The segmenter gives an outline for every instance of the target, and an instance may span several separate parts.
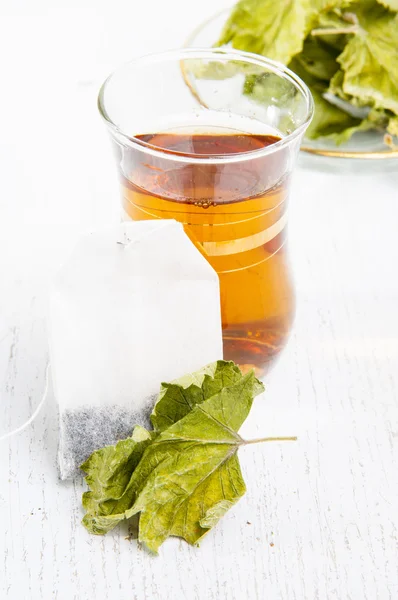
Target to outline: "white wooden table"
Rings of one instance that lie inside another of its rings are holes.
[[[0,444],[0,599],[131,600],[255,600],[395,600],[398,596],[397,516],[398,512],[398,406],[398,286],[397,281],[398,163],[355,164],[302,157],[295,176],[291,208],[291,248],[298,290],[298,315],[291,343],[269,379],[266,396],[257,402],[243,433],[248,436],[298,434],[297,444],[249,446],[240,453],[249,492],[196,549],[176,539],[167,541],[156,559],[128,540],[125,526],[104,538],[91,536],[80,526],[82,482],[59,483],[56,470],[57,412],[52,392],[37,420],[26,431]],[[171,0],[65,3],[36,2],[34,15],[31,3],[18,2],[19,15],[12,0],[1,3],[0,56],[2,85],[0,113],[0,434],[26,421],[43,394],[47,349],[45,317],[48,281],[82,230],[118,219],[118,193],[110,149],[96,110],[95,97],[100,80],[112,67],[135,55],[181,45],[185,34],[175,15],[188,30],[224,4],[207,0],[196,3]]]

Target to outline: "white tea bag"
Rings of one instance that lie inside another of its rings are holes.
[[[50,347],[55,391],[60,413],[60,434],[59,465],[62,480],[79,473],[79,466],[96,449],[131,435],[134,424],[146,425],[161,382],[175,379],[222,357],[222,342],[219,285],[218,276],[184,232],[182,225],[172,220],[150,221],[124,223],[83,237],[69,259],[56,276],[50,298]]]

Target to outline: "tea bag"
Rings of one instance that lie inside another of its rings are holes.
[[[55,278],[50,298],[50,348],[55,393],[59,405],[60,425],[59,467],[62,480],[79,473],[79,467],[94,450],[130,435],[135,424],[146,426],[161,382],[175,379],[222,357],[221,315],[218,276],[184,232],[182,225],[172,220],[150,221],[124,223],[83,237]]]

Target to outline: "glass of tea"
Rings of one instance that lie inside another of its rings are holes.
[[[132,220],[155,219],[175,219],[183,223],[187,234],[217,272],[220,280],[224,354],[225,360],[234,360],[243,370],[254,368],[258,377],[266,374],[287,341],[294,317],[295,300],[287,253],[287,212],[290,180],[302,137],[312,117],[313,103],[308,87],[292,72],[280,64],[254,54],[220,49],[183,49],[136,59],[115,71],[104,83],[99,93],[99,109],[110,131],[120,177],[123,218]]]

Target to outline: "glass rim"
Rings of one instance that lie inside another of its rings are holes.
[[[101,116],[114,136],[121,139],[130,146],[150,155],[181,162],[223,164],[255,159],[275,152],[289,145],[298,137],[302,135],[313,117],[314,107],[313,99],[310,90],[300,77],[283,64],[268,58],[252,53],[233,49],[217,48],[184,48],[180,49],[164,51],[138,57],[116,68],[104,81],[99,91],[98,98],[98,108]],[[215,154],[203,155],[175,152],[157,147],[134,136],[128,135],[111,119],[105,107],[105,97],[106,91],[114,76],[127,67],[139,67],[143,65],[152,65],[167,61],[175,60],[179,62],[187,58],[212,59],[236,60],[258,66],[265,67],[270,71],[293,84],[305,100],[307,111],[303,122],[293,131],[274,143],[262,148],[233,154]]]

